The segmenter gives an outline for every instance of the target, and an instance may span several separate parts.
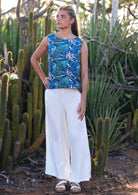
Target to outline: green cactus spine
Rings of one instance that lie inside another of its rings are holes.
[[[39,78],[37,77],[35,77],[34,83],[33,88],[34,86],[33,91],[33,118],[37,110],[38,102],[38,90]]]
[[[103,173],[103,163],[104,159],[103,156],[103,152],[101,148],[99,151],[98,149],[97,156],[97,166],[98,176],[101,176]]]
[[[33,137],[33,142],[35,142],[39,136],[40,135],[40,131],[41,119],[41,114],[40,110],[37,110],[35,114],[34,121],[34,129],[33,134],[34,132]]]
[[[10,173],[12,168],[13,162],[13,158],[10,154],[7,159],[6,166],[6,170],[9,174]]]
[[[19,105],[14,105],[12,111],[12,147],[18,139],[19,137]]]
[[[17,65],[18,71],[17,71],[19,78],[17,81],[18,87],[18,97],[20,97],[21,93],[21,86],[22,80],[23,66],[24,51],[23,49],[20,49],[18,53],[18,60]]]
[[[32,94],[30,93],[28,93],[28,102],[27,107],[28,105],[27,109],[29,116],[28,130],[28,136],[27,137],[29,141],[29,143],[31,143],[32,133]]]
[[[101,147],[102,142],[103,130],[103,120],[100,116],[97,121],[96,132],[96,151],[98,151]]]
[[[2,80],[1,94],[0,101],[0,139],[2,139],[3,141],[4,128],[6,116],[7,103],[8,95],[8,87],[9,75],[5,73],[4,75],[3,73]]]
[[[12,104],[11,102],[12,106],[12,107],[16,104],[18,103],[18,85],[16,84],[15,83],[12,87],[12,94],[11,92]]]
[[[110,125],[110,118],[108,117],[106,117],[104,121],[104,127],[103,136],[104,150],[104,168],[106,164],[106,163],[108,159],[108,153],[109,143],[109,139]]]
[[[8,154],[8,150],[9,136],[9,131],[10,123],[9,119],[6,119],[5,122],[5,127],[3,141],[2,149],[1,156],[1,168],[2,170],[6,168],[6,162]]]
[[[135,133],[135,142],[138,143],[138,119],[136,120]]]

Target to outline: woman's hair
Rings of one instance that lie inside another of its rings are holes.
[[[66,5],[61,7],[60,6],[59,11],[62,10],[68,11],[67,12],[72,20],[72,18],[74,18],[74,22],[71,26],[71,30],[74,35],[79,36],[78,23],[77,24],[76,14],[72,6],[68,5]]]

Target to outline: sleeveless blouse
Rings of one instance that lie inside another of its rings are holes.
[[[81,58],[80,60],[81,51],[82,39],[78,37],[76,37],[72,39],[64,39],[57,37],[55,33],[47,35],[48,41],[48,49],[49,69],[49,76],[52,80],[49,80],[50,86],[46,88],[49,88],[47,89],[60,88],[75,88],[79,90],[80,92],[82,91],[81,80]]]

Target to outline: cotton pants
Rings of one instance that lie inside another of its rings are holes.
[[[86,128],[85,115],[82,121],[78,119],[79,115],[77,112],[78,107],[81,100],[81,93],[77,89],[61,88],[56,89],[45,89],[46,121],[46,164],[45,173],[56,177],[59,179],[65,179],[71,182],[75,182],[88,181],[91,177],[91,160],[88,139],[87,130]]]

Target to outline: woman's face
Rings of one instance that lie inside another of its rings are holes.
[[[56,18],[57,27],[60,29],[68,28],[70,26],[72,26],[70,25],[74,22],[74,18],[71,19],[70,16],[67,11],[63,10],[60,10],[57,14],[57,20]]]

